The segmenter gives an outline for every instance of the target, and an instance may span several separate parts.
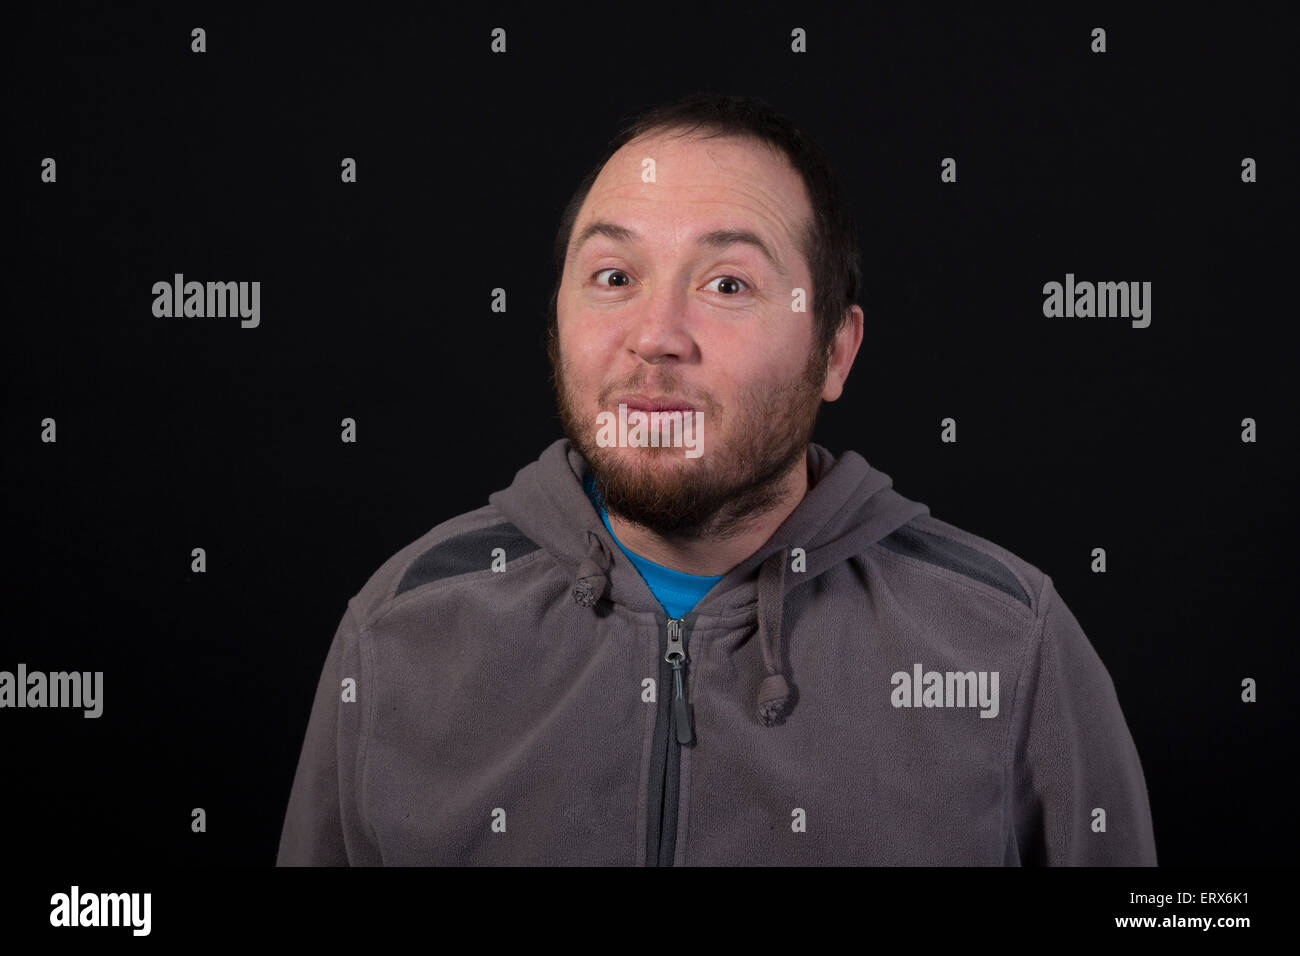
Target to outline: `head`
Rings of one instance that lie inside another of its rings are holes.
[[[550,303],[547,337],[553,384],[565,434],[588,462],[608,511],[670,538],[724,537],[736,533],[780,501],[804,461],[822,401],[838,399],[862,337],[862,310],[854,303],[861,280],[854,224],[830,164],[818,146],[767,105],[754,98],[699,94],[640,115],[624,128],[581,183],[562,215],[555,248],[557,279]],[[702,454],[689,458],[680,447],[607,447],[598,441],[598,413],[653,406],[679,408],[703,423]]]

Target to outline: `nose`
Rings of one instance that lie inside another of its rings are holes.
[[[693,355],[696,346],[689,330],[689,302],[685,290],[661,286],[642,297],[637,309],[629,314],[626,347],[646,363],[653,365],[665,361],[690,359]]]

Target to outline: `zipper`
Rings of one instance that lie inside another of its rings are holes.
[[[675,853],[678,799],[680,788],[680,765],[681,747],[690,744],[693,733],[687,690],[688,683],[685,668],[689,661],[687,647],[689,633],[685,616],[678,619],[668,618],[660,631],[660,646],[664,652],[661,659],[659,686],[665,690],[660,695],[654,735],[655,756],[651,773],[646,862],[648,866],[671,866]]]
[[[692,738],[692,731],[683,675],[683,668],[687,658],[684,631],[684,619],[668,620],[668,645],[664,660],[673,668],[673,724],[676,731],[676,740],[679,745],[689,744]]]

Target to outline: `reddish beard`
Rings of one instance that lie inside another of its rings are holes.
[[[559,360],[556,336],[547,336],[553,386],[564,433],[587,462],[595,482],[595,490],[608,512],[665,537],[688,539],[732,537],[778,504],[786,492],[786,477],[806,457],[820,405],[828,357],[814,353],[798,378],[777,384],[751,383],[740,395],[725,422],[720,420],[719,405],[708,396],[698,399],[681,388],[680,374],[661,366],[642,365],[629,382],[602,390],[595,408],[580,410],[568,388],[565,362]],[[681,447],[614,448],[597,445],[597,412],[609,410],[603,403],[614,395],[632,392],[669,396],[689,401],[702,412],[709,439],[700,458],[686,458]],[[660,372],[649,382],[651,371]]]

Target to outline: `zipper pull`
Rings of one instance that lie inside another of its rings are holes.
[[[665,660],[673,667],[674,687],[674,710],[677,740],[679,744],[689,744],[692,738],[692,731],[682,672],[682,667],[687,658],[683,637],[683,627],[684,619],[668,619],[668,645]]]

